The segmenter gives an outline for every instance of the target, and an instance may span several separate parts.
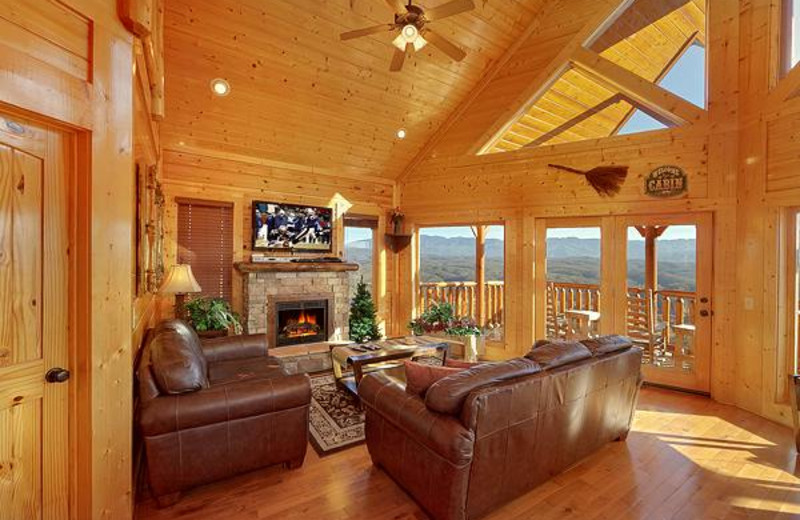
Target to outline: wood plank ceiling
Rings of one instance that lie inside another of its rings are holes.
[[[489,153],[508,151],[541,144],[555,144],[615,135],[636,109],[631,102],[603,82],[576,68],[570,68],[562,74],[544,94],[488,149]],[[705,44],[705,0],[636,0],[589,48],[614,63],[650,81],[657,82],[666,75],[677,60],[692,43]]]
[[[162,134],[164,149],[207,150],[219,154],[235,154],[289,163],[350,175],[395,178],[478,82],[485,70],[522,34],[546,0],[477,0],[475,11],[435,22],[438,31],[469,52],[465,60],[455,64],[431,45],[408,60],[401,74],[388,71],[393,49],[389,32],[341,43],[340,32],[392,21],[394,12],[380,0],[171,0],[165,3],[166,115]],[[220,76],[232,84],[228,97],[216,97],[210,92],[209,81]],[[402,141],[395,138],[398,128],[406,128],[408,136]],[[446,0],[425,0],[422,5],[434,7]]]

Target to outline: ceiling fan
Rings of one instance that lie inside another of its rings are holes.
[[[475,6],[472,0],[452,0],[434,8],[424,9],[408,0],[408,4],[403,4],[403,0],[386,0],[387,4],[396,11],[393,23],[379,25],[362,29],[346,32],[340,35],[341,40],[349,40],[386,31],[398,31],[398,35],[392,43],[396,48],[390,67],[390,71],[401,71],[407,53],[420,50],[429,42],[455,61],[461,61],[467,55],[464,51],[447,39],[427,27],[428,23],[472,10]]]

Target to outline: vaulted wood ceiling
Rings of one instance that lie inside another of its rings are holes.
[[[476,1],[475,11],[435,22],[438,31],[469,52],[464,62],[454,63],[431,45],[408,60],[402,73],[391,73],[388,69],[393,50],[390,33],[344,42],[339,41],[340,32],[392,21],[394,12],[380,0],[170,0],[166,2],[165,39],[167,115],[163,126],[163,144],[166,149],[209,150],[217,153],[243,155],[314,167],[324,171],[395,178],[478,82],[486,69],[523,33],[546,0]],[[219,77],[229,80],[232,88],[230,95],[222,98],[211,95],[209,80]],[[406,128],[409,137],[402,141],[395,138],[397,129]],[[424,0],[423,6],[435,6],[446,0]]]

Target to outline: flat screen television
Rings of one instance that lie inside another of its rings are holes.
[[[330,208],[258,201],[254,201],[252,205],[253,209],[252,225],[253,229],[253,250],[273,250],[315,252],[330,252],[332,248],[332,212]]]

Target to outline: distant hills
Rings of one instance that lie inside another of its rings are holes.
[[[475,241],[471,238],[450,238],[431,236],[421,236],[421,278],[423,282],[454,281],[467,281],[475,279]],[[600,239],[552,238],[547,241],[548,261],[548,279],[557,282],[599,284],[600,258]],[[683,239],[667,240],[658,240],[658,254],[659,284],[663,289],[695,291],[695,269],[696,245],[694,239]],[[504,280],[504,242],[499,239],[486,239],[486,280]],[[644,241],[631,239],[628,244],[628,284],[632,286],[642,286],[644,282]],[[369,264],[372,250],[371,241],[354,241],[346,245],[346,254],[349,259],[362,265]],[[361,271],[367,281],[369,273]]]

